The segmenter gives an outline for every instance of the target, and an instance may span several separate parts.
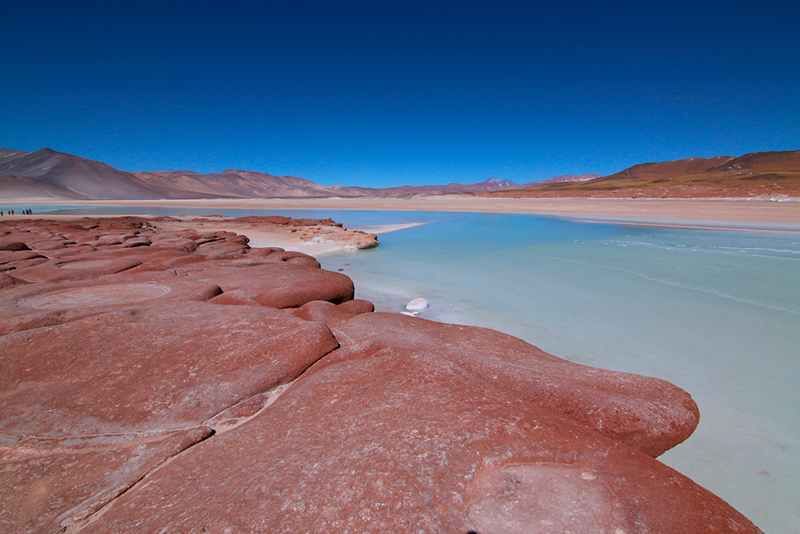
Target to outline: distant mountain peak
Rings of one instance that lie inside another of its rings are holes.
[[[482,183],[486,184],[490,184],[497,187],[515,187],[519,185],[519,184],[513,181],[505,179],[490,178]]]

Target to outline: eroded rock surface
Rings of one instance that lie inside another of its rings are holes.
[[[280,249],[250,250],[246,238],[229,232],[195,235],[190,231],[162,232],[140,218],[58,221],[20,221],[3,224],[9,249],[1,253],[2,285],[0,300],[0,444],[0,531],[53,532],[91,515],[171,457],[209,437],[220,427],[253,415],[269,401],[268,393],[294,380],[312,364],[339,345],[325,323],[304,321],[276,307],[297,306],[326,299],[341,303],[352,299],[352,282],[341,274],[322,271],[314,258]],[[227,290],[242,291],[253,298],[254,306],[226,306],[210,302]]]
[[[653,458],[687,438],[698,423],[698,409],[687,393],[664,381],[577,365],[555,357],[513,337],[480,328],[441,324],[396,314],[374,313],[370,302],[353,299],[353,284],[345,275],[323,271],[312,257],[275,248],[253,250],[245,237],[229,231],[204,232],[188,228],[164,230],[141,218],[65,221],[17,221],[0,225],[0,407],[0,532],[481,532],[606,532],[616,534],[663,532],[760,532],[749,521],[717,497]]]

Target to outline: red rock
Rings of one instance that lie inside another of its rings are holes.
[[[123,247],[130,248],[142,246],[147,246],[151,245],[151,241],[147,237],[143,236],[138,236],[133,238],[127,239],[123,241]]]
[[[16,262],[25,260],[42,258],[46,259],[46,257],[36,252],[29,249],[17,251],[0,251],[0,266],[12,262]]]
[[[261,306],[261,304],[246,294],[245,292],[237,290],[232,290],[216,296],[209,301],[214,304],[227,305]]]
[[[63,238],[51,238],[49,239],[32,241],[28,244],[33,250],[44,251],[49,251],[63,249],[70,245],[75,244],[75,242],[67,240]]]
[[[175,272],[163,270],[136,272],[132,269],[121,273],[84,279],[10,286],[0,293],[0,334],[52,325],[106,312],[145,306],[159,306],[178,301],[203,301],[211,299],[220,294],[221,288],[210,279],[198,279],[186,276],[177,276]]]
[[[14,444],[0,448],[0,461],[4,467],[0,471],[0,529],[4,532],[49,533],[62,531],[61,525],[68,526],[87,517],[131,487],[144,476],[175,455],[211,435],[211,428],[201,426],[158,435],[131,434],[114,436],[97,436],[54,438],[26,438]]]
[[[0,240],[0,251],[13,251],[30,250],[28,246],[24,242],[11,240]]]
[[[152,248],[174,248],[181,251],[189,253],[196,251],[198,246],[195,241],[175,236],[166,236],[163,238],[152,238]]]
[[[111,235],[109,236],[104,236],[96,241],[90,242],[91,245],[96,246],[104,246],[119,245],[123,243],[122,237],[118,236]]]
[[[253,257],[262,257],[271,262],[285,262],[298,265],[304,265],[309,267],[320,268],[319,262],[311,256],[306,254],[294,251],[286,251],[280,248],[256,249],[249,255]]]
[[[238,254],[243,254],[249,247],[249,245],[221,240],[211,241],[212,242],[200,243],[196,253],[216,257],[223,257]]]
[[[48,259],[44,257],[36,257],[24,260],[5,262],[7,263],[0,264],[0,271],[11,271],[20,272],[24,269],[38,265],[44,263],[48,261]]]
[[[220,306],[197,302],[173,302],[121,312],[105,313],[59,325],[0,336],[0,359],[4,372],[0,378],[0,410],[4,415],[0,430],[19,435],[56,436],[61,435],[164,431],[200,423],[227,407],[255,394],[291,380],[338,345],[325,325],[299,320],[284,312],[266,308]],[[225,322],[221,324],[217,315],[224,311]]]
[[[25,268],[17,268],[14,276],[27,283],[33,283],[49,281],[51,282],[71,280],[93,280],[105,275],[119,273],[141,264],[138,260],[130,258],[123,258],[102,254],[95,255],[83,254],[72,259],[63,261],[54,259]]]
[[[313,301],[303,305],[303,306],[291,311],[292,314],[303,319],[311,321],[318,321],[326,323],[329,327],[333,327],[348,319],[360,314],[374,312],[374,306],[371,302],[364,300],[352,300],[337,305],[326,301]]]
[[[316,268],[290,264],[283,262],[256,264],[245,264],[238,268],[235,259],[228,262],[216,261],[213,265],[195,264],[187,267],[187,271],[192,279],[218,283],[224,292],[234,291],[256,301],[262,305],[277,308],[298,307],[315,300],[323,300],[336,303],[352,300],[354,293],[354,287],[351,279],[340,273],[326,271]],[[198,270],[194,271],[192,266],[196,266]]]
[[[758,532],[757,528],[720,499],[654,459],[553,410],[476,374],[465,362],[483,351],[463,343],[464,354],[454,362],[456,335],[412,327],[408,335],[374,333],[369,340],[357,340],[322,360],[290,386],[273,404],[236,428],[208,439],[164,467],[132,491],[118,498],[96,522],[85,524],[83,532],[225,531],[324,532],[584,532],[639,533],[662,532]],[[359,315],[341,325],[340,340],[350,336],[368,323],[378,326],[380,314]],[[449,338],[449,348],[424,341],[438,341],[437,335]],[[424,323],[419,319],[400,320],[410,326]]]
[[[586,367],[561,360],[517,339],[492,331],[373,312],[372,303],[353,299],[353,282],[342,274],[323,271],[312,257],[279,249],[250,249],[245,238],[229,232],[167,231],[153,227],[175,221],[119,218],[66,223],[34,220],[0,224],[0,243],[59,242],[63,248],[41,252],[0,252],[0,340],[0,530],[11,532],[417,532],[727,532],[759,532],[756,527],[718,498],[652,458],[686,438],[697,424],[697,408],[687,393],[663,381]],[[309,226],[281,221],[299,232]],[[336,224],[318,224],[324,233]],[[140,240],[150,246],[125,247]]]
[[[447,325],[397,314],[374,313],[360,316],[335,327],[344,348],[325,360],[330,363],[352,351],[357,355],[365,345],[370,353],[379,350],[424,353],[434,351],[437,356],[473,375],[482,383],[497,389],[507,390],[522,399],[542,406],[576,422],[652,456],[657,456],[686,439],[694,430],[699,420],[699,411],[688,393],[662,380],[579,365],[553,356],[517,338],[491,330],[457,325]],[[352,346],[347,340],[357,340]]]
[[[9,286],[18,284],[22,284],[22,282],[3,272],[0,272],[0,288],[3,288]]]

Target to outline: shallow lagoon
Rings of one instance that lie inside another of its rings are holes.
[[[800,234],[670,229],[577,223],[553,218],[495,214],[420,214],[434,223],[381,237],[381,246],[377,251],[326,258],[325,268],[342,268],[357,282],[358,296],[375,301],[384,310],[399,310],[411,297],[424,296],[432,303],[427,318],[489,327],[515,335],[557,355],[584,364],[664,378],[691,392],[701,409],[701,423],[694,436],[660,459],[732,503],[768,533],[795,532],[800,516],[800,417],[796,412],[800,400]]]
[[[489,327],[520,337],[558,356],[584,364],[664,378],[691,392],[701,409],[701,424],[693,436],[660,459],[731,503],[768,533],[794,533],[800,518],[800,391],[800,234],[637,227],[575,222],[557,218],[507,214],[331,211],[280,211],[296,217],[330,217],[351,227],[419,221],[429,224],[383,235],[378,249],[320,257],[325,269],[341,269],[355,280],[358,297],[374,301],[379,310],[400,311],[409,299],[423,295],[431,304],[424,318]],[[166,208],[146,211],[161,214],[202,214],[197,210]],[[110,208],[111,213],[141,213],[143,208]],[[226,211],[225,215],[267,214],[253,211]],[[99,208],[88,208],[84,213],[99,213]]]

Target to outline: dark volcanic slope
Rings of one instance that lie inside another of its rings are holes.
[[[55,151],[48,148],[44,148],[33,152],[11,151],[4,150],[0,155],[0,177],[8,176],[25,177],[43,182],[43,190],[54,193],[53,186],[72,192],[67,194],[66,198],[75,198],[75,193],[80,197],[92,199],[154,199],[163,198],[163,194],[149,186],[130,173],[118,170],[106,164]],[[3,197],[11,198],[4,188]]]

